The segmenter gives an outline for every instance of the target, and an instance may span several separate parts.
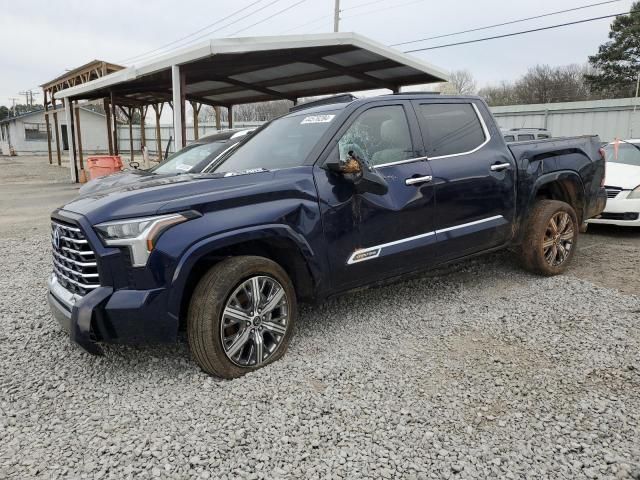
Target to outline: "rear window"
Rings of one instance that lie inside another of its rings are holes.
[[[520,141],[525,141],[534,140],[535,138],[533,134],[521,134],[517,136],[519,142]]]
[[[483,144],[486,138],[480,121],[472,104],[429,104],[420,104],[418,111],[424,121],[429,141],[429,154],[436,157],[470,152]]]
[[[640,146],[632,144],[620,142],[616,148],[615,144],[610,144],[604,147],[605,156],[606,162],[627,164],[629,165],[640,166]]]

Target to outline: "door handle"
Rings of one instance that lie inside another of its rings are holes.
[[[404,183],[408,186],[432,181],[432,176],[424,176],[420,177],[415,177],[407,178]]]
[[[497,164],[491,165],[490,170],[493,171],[501,171],[507,169],[508,169],[512,166],[511,165],[510,163],[500,163],[502,164]]]

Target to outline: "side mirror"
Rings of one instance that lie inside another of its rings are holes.
[[[342,162],[339,158],[338,149],[335,148],[336,155],[324,164],[328,170],[341,175],[347,180],[353,183],[358,193],[370,193],[378,195],[385,195],[388,191],[388,185],[386,181],[369,163],[361,152],[357,152],[353,149],[349,150],[347,160]]]

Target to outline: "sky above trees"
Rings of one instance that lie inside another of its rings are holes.
[[[27,2],[5,2],[0,20],[0,29],[5,39],[0,55],[3,74],[0,78],[0,104],[11,105],[10,97],[20,98],[18,92],[33,88],[65,71],[97,58],[116,63],[184,36],[253,3],[253,0],[187,0],[176,2],[172,0],[89,2],[85,0],[65,0],[63,9],[60,3],[47,0],[31,0]],[[430,0],[386,0],[382,2],[368,2],[364,0],[342,0],[341,31],[354,31],[386,44],[390,44],[492,24],[588,4],[594,0],[539,0],[535,2],[516,2],[505,0],[459,0],[455,2],[434,2]],[[607,39],[611,18],[579,25],[509,38],[415,53],[417,57],[449,70],[469,70],[480,87],[517,79],[535,64],[559,65],[584,64]],[[259,25],[250,26],[297,1],[279,0],[274,5],[254,15],[212,34],[211,37],[222,37],[246,28],[239,36],[327,32],[332,29],[333,0],[308,0]],[[494,29],[410,45],[414,47],[430,46],[494,35],[626,11],[631,7],[632,0],[622,0],[614,3]],[[210,30],[223,26],[242,15],[238,15]],[[42,103],[41,96],[33,100]],[[260,4],[246,10],[255,10]]]

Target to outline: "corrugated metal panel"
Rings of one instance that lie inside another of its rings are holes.
[[[499,125],[503,129],[520,128],[547,128],[555,136],[567,136],[591,134],[598,134],[603,141],[611,141],[617,138],[627,138],[640,135],[640,106],[634,116],[633,107],[637,99],[631,98],[547,104],[517,105],[511,106],[490,107]]]

